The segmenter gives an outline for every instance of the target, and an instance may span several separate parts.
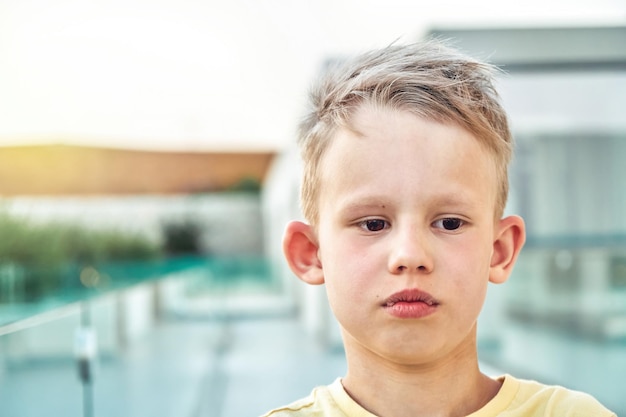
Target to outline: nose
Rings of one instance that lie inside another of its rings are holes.
[[[416,230],[412,228],[407,230],[397,231],[393,237],[393,244],[389,255],[388,266],[389,272],[396,274],[410,272],[431,273],[434,267],[434,262],[428,237],[421,233],[414,231]]]

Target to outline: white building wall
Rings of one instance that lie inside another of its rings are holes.
[[[299,315],[301,321],[308,333],[313,335],[324,344],[335,346],[341,343],[338,327],[329,307],[324,286],[311,286],[302,282],[292,273],[284,259],[282,248],[282,238],[287,223],[292,220],[303,220],[299,204],[300,182],[302,165],[298,150],[292,147],[275,159],[272,169],[267,177],[264,185],[263,202],[263,210],[266,228],[266,252],[276,266],[281,278],[287,299],[293,304]]]

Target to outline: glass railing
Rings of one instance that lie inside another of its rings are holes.
[[[192,415],[190,396],[195,395],[206,377],[209,358],[215,352],[210,347],[220,339],[222,323],[195,320],[169,321],[161,318],[180,315],[193,303],[211,303],[216,294],[222,301],[234,294],[277,294],[281,290],[269,261],[262,257],[228,258],[186,257],[159,261],[112,263],[84,266],[68,266],[57,272],[54,286],[47,286],[34,295],[25,293],[29,282],[39,271],[6,265],[0,274],[2,297],[0,304],[0,416],[104,416],[108,415],[153,416]],[[141,352],[146,340],[159,345]]]
[[[124,289],[138,284],[161,279],[166,276],[188,272],[195,278],[187,283],[198,291],[208,290],[215,291],[219,290],[232,291],[240,287],[247,289],[275,289],[279,284],[271,270],[271,266],[265,257],[224,257],[216,258],[189,256],[157,260],[134,262],[130,261],[80,265],[70,264],[52,269],[43,267],[39,268],[27,267],[9,263],[0,264],[0,326],[24,319],[57,308]]]
[[[514,374],[566,386],[591,393],[619,415],[626,414],[623,381],[626,364],[626,238],[622,236],[578,236],[573,237],[531,238],[521,254],[511,278],[504,285],[495,287],[488,298],[488,303],[495,303],[499,306],[484,313],[499,315],[495,321],[493,317],[480,317],[490,327],[486,333],[495,336],[481,353],[482,360]]]

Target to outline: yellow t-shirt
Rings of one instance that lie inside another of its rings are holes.
[[[548,386],[532,381],[517,379],[509,375],[505,375],[499,379],[504,382],[497,395],[481,409],[466,417],[616,417],[616,415],[605,408],[590,395],[576,391],[569,390],[559,386]],[[284,407],[273,410],[262,417],[377,417],[364,409],[349,396],[343,388],[339,378],[330,385],[315,388],[309,396]]]

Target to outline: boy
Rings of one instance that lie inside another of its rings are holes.
[[[304,162],[302,204],[307,223],[295,221],[287,226],[283,247],[289,266],[306,284],[325,284],[329,303],[341,329],[348,365],[347,375],[328,386],[316,388],[309,397],[273,411],[265,416],[379,416],[386,417],[429,416],[615,416],[589,395],[505,376],[494,380],[479,371],[476,342],[476,323],[489,283],[503,283],[508,277],[526,238],[523,220],[516,216],[502,218],[508,192],[507,170],[512,144],[506,116],[492,84],[493,67],[470,59],[434,41],[418,45],[392,46],[360,56],[325,76],[312,95],[312,110],[301,126],[300,141]]]

